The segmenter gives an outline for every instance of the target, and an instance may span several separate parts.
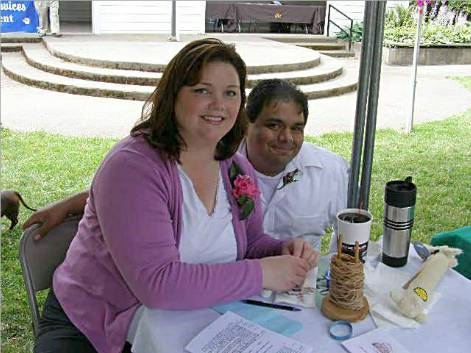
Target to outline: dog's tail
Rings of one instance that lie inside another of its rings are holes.
[[[32,208],[27,205],[20,194],[19,193],[15,191],[15,193],[19,199],[23,206],[30,210],[35,211],[37,211],[37,209]]]

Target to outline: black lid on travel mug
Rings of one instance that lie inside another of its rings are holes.
[[[395,180],[387,182],[385,189],[385,203],[391,206],[401,208],[414,206],[416,202],[416,185],[412,181],[412,177],[408,177],[404,180]]]

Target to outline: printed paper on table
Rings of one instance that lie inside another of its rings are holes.
[[[186,351],[192,353],[217,353],[221,352],[230,353],[246,353],[253,352],[276,353],[282,352],[299,353],[314,353],[312,348],[295,340],[269,330],[242,317],[232,312],[228,311],[213,322],[192,339],[185,348]]]

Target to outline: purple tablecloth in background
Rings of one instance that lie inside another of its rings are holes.
[[[250,3],[224,2],[207,2],[206,7],[206,18],[210,18],[223,20],[227,20],[232,25],[226,26],[226,31],[236,31],[236,23],[247,22],[269,22],[284,23],[305,24],[310,26],[310,30],[312,34],[323,34],[326,8],[326,6],[294,5],[281,5]]]

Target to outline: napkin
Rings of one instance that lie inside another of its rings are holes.
[[[397,326],[405,328],[415,328],[421,324],[413,319],[406,317],[396,309],[395,304],[388,293],[393,289],[402,287],[411,277],[411,274],[396,268],[389,267],[380,262],[374,267],[368,262],[364,265],[365,277],[365,285],[364,294],[368,300],[370,308],[370,312],[378,327],[386,327]],[[439,293],[435,291],[430,302],[424,309],[428,312],[440,297]]]
[[[299,306],[314,308],[315,304],[316,284],[317,280],[318,266],[310,270],[307,274],[302,288],[297,290],[292,290],[284,292],[279,292],[275,294],[275,302],[280,303],[282,302],[292,304]]]

